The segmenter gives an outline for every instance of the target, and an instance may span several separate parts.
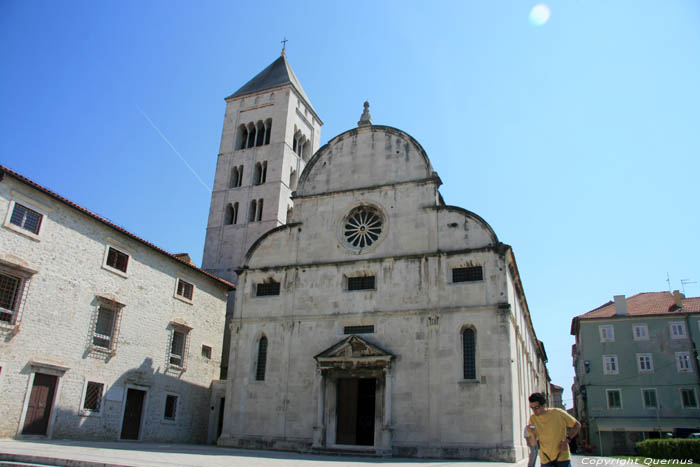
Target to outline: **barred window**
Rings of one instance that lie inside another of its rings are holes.
[[[474,266],[470,267],[452,268],[452,282],[455,283],[460,282],[483,281],[483,270],[482,266]]]
[[[353,334],[369,334],[374,333],[374,325],[360,325],[356,326],[344,326],[344,334],[348,335]]]
[[[375,276],[363,276],[361,277],[348,277],[348,291],[363,290],[375,290]]]
[[[23,279],[0,271],[0,321],[12,324],[14,324],[21,297]]]
[[[126,273],[129,259],[129,255],[116,249],[112,247],[109,247],[107,256],[106,265],[110,267]]]
[[[184,368],[185,346],[186,338],[187,334],[182,330],[175,329],[172,334],[170,354],[169,361],[171,365],[181,368]]]
[[[471,328],[467,328],[462,332],[463,346],[463,376],[465,380],[471,380],[476,379],[476,354],[475,331]]]
[[[168,394],[165,401],[164,415],[164,419],[172,421],[176,420],[177,411],[178,395]]]
[[[101,412],[102,404],[102,399],[104,387],[103,383],[89,381],[86,386],[84,399],[82,408],[84,412],[97,413]]]
[[[18,203],[15,203],[10,220],[10,223],[15,225],[34,234],[38,234],[41,226],[43,215],[29,208]]]
[[[266,337],[262,336],[258,343],[258,354],[255,377],[256,381],[264,381],[265,377],[266,367],[266,360],[268,341]]]
[[[280,282],[271,281],[273,282],[261,283],[257,284],[256,291],[256,296],[276,296],[280,294]]]
[[[193,284],[178,278],[177,289],[177,295],[185,298],[192,301],[194,288]]]
[[[114,350],[114,342],[115,326],[117,319],[118,311],[110,308],[102,304],[97,311],[97,318],[94,329],[92,340],[93,345],[97,347],[109,350]]]

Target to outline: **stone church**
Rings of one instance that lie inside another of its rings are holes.
[[[283,54],[226,100],[226,110],[207,230],[203,268],[238,284],[229,311],[229,354],[225,409],[219,445],[324,452],[335,450],[383,455],[516,461],[527,455],[521,434],[529,416],[527,397],[533,391],[548,391],[545,350],[536,337],[513,252],[479,215],[460,207],[447,205],[439,193],[440,179],[422,146],[410,135],[394,127],[373,124],[367,102],[357,126],[320,145],[322,122]]]

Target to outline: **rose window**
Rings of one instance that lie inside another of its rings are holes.
[[[363,248],[371,246],[379,237],[382,231],[383,223],[382,218],[376,210],[365,206],[357,208],[350,213],[345,221],[343,229],[343,237],[349,246],[356,248]]]

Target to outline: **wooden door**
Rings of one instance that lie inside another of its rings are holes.
[[[358,400],[357,396],[358,382],[358,378],[342,378],[337,380],[337,403],[336,407],[337,419],[336,444],[341,444],[352,445],[356,444],[357,418],[357,404]]]
[[[57,376],[39,373],[35,373],[34,379],[26,414],[22,434],[33,435],[46,435],[52,408],[57,381]]]
[[[121,439],[130,439],[137,440],[139,439],[140,427],[144,401],[146,392],[138,389],[128,388],[122,425]]]

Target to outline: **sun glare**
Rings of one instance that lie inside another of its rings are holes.
[[[529,20],[532,25],[537,26],[541,26],[545,24],[549,20],[551,13],[550,9],[547,5],[543,3],[539,3],[534,6],[531,10],[529,16]]]

